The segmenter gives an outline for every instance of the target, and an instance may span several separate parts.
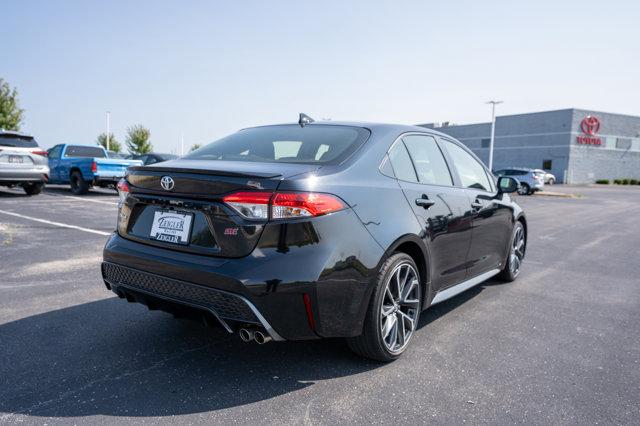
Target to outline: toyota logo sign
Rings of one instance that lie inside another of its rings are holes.
[[[582,120],[581,125],[581,130],[586,134],[592,136],[598,132],[600,127],[600,123],[598,119],[594,116],[587,116]]]
[[[175,184],[174,180],[169,176],[163,176],[160,181],[161,187],[165,190],[169,191],[173,189]]]

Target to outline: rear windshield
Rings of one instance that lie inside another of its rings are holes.
[[[270,126],[246,129],[211,143],[185,156],[186,159],[237,161],[272,162],[318,164],[337,164],[344,160],[360,146],[368,137],[370,133],[367,129],[357,127],[330,125],[313,124],[303,127],[292,125]]]
[[[69,146],[66,148],[65,155],[67,157],[85,157],[104,158],[106,157],[105,152],[102,148],[98,147],[84,146]]]
[[[12,135],[0,135],[0,146],[4,146],[22,148],[31,148],[38,147],[36,140],[32,137],[27,137]]]

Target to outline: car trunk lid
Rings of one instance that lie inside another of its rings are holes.
[[[179,159],[148,166],[131,167],[128,172],[129,194],[122,206],[118,226],[120,235],[143,243],[185,252],[224,257],[240,257],[248,255],[256,245],[266,221],[247,220],[222,201],[223,196],[236,192],[245,191],[275,192],[282,179],[303,173],[311,172],[318,169],[319,165],[262,163],[229,161],[187,160]],[[169,230],[164,226],[175,227]],[[178,239],[169,235],[178,235]]]

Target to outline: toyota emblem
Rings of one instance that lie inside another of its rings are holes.
[[[163,176],[160,181],[161,187],[165,190],[169,191],[173,189],[175,184],[174,180],[169,176]]]
[[[582,120],[581,124],[581,128],[584,133],[591,136],[595,135],[599,131],[600,123],[597,117],[589,115]]]

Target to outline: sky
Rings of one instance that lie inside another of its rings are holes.
[[[44,148],[60,143],[94,144],[98,134],[106,130],[106,110],[111,112],[111,128],[117,140],[124,142],[127,127],[139,123],[151,129],[151,140],[157,152],[179,152],[182,136],[186,145],[207,143],[248,126],[297,121],[299,111],[318,119],[387,122],[409,124],[449,121],[457,124],[490,121],[489,99],[505,101],[497,107],[498,116],[573,107],[640,116],[640,1],[425,1],[134,1],[61,1],[0,0],[0,76],[18,89],[21,105],[26,111],[22,130],[33,134]]]

